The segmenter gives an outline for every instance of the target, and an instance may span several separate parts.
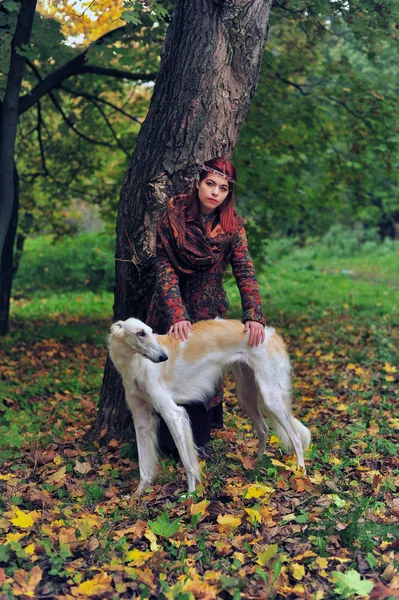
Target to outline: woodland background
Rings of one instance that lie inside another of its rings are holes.
[[[307,456],[308,476],[296,473],[273,435],[263,461],[255,465],[256,442],[235,401],[233,380],[226,384],[226,430],[215,434],[212,463],[203,464],[204,484],[193,499],[184,497],[185,482],[179,463],[162,458],[159,479],[140,503],[132,494],[138,479],[136,446],[115,440],[84,442],[95,417],[105,358],[105,338],[112,315],[116,215],[119,193],[139,131],[149,105],[171,7],[167,2],[38,2],[30,42],[23,50],[26,65],[22,84],[15,154],[20,216],[14,249],[10,333],[1,339],[0,390],[0,532],[0,598],[192,598],[399,598],[398,551],[399,482],[397,397],[398,333],[398,131],[397,127],[398,15],[394,2],[274,2],[258,88],[232,157],[238,171],[237,208],[245,218],[251,252],[257,267],[267,318],[285,337],[294,366],[294,410],[312,429],[313,444]],[[2,77],[0,93],[5,91],[10,44],[19,3],[5,0],[0,7]],[[240,318],[238,291],[229,279],[230,316]],[[37,86],[56,72],[59,79],[42,95]]]

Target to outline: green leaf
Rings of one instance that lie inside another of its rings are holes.
[[[19,47],[17,45],[15,48],[16,53],[31,60],[37,59],[36,58],[36,53],[31,47],[24,43]]]
[[[4,0],[3,6],[7,11],[12,12],[19,12],[19,10],[20,6],[18,2],[16,2],[13,0]]]
[[[296,518],[296,522],[299,523],[307,523],[309,519],[308,515],[305,510],[304,512],[301,508],[300,513]]]
[[[348,570],[345,574],[338,571],[332,573],[333,580],[336,586],[334,590],[337,593],[343,598],[348,598],[355,594],[362,596],[366,596],[370,593],[374,586],[373,582],[366,580],[362,580],[359,573],[354,570]]]
[[[166,511],[159,516],[155,522],[151,521],[147,521],[152,532],[158,535],[169,538],[175,534],[178,530],[180,526],[180,519],[175,519],[174,521],[170,521],[168,512]]]
[[[8,544],[6,545],[0,545],[0,563],[7,563],[9,559],[10,547]]]
[[[128,23],[132,23],[132,24],[136,25],[140,24],[141,20],[139,16],[132,11],[123,11],[122,14],[122,19]]]

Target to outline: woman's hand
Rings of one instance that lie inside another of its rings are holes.
[[[194,330],[190,322],[191,321],[180,321],[171,326],[168,332],[168,336],[174,334],[175,340],[179,339],[183,342],[188,339],[188,334],[189,330]]]
[[[265,327],[261,323],[254,321],[246,321],[245,324],[244,332],[250,331],[249,343],[252,347],[257,346],[265,340]]]

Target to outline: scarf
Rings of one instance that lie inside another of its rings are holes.
[[[229,249],[242,223],[242,219],[236,215],[237,225],[235,231],[231,234],[226,233],[221,226],[217,212],[213,220],[211,233],[207,235],[200,217],[192,222],[186,222],[186,196],[182,195],[169,200],[167,208],[158,228],[158,234],[160,239],[172,265],[178,274],[190,274],[211,269],[221,261]]]

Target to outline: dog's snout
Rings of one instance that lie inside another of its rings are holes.
[[[168,360],[168,356],[163,352],[159,355],[159,362],[163,362]]]

